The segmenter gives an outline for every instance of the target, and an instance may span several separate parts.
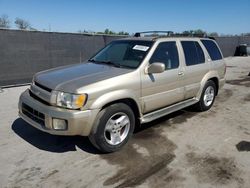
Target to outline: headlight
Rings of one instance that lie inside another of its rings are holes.
[[[85,94],[73,94],[62,92],[59,91],[57,94],[57,106],[73,109],[78,109],[84,106],[86,102],[87,98],[87,95]]]

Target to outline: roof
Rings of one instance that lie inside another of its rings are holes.
[[[179,38],[186,39],[190,39],[197,40],[203,38],[211,39],[216,40],[212,37],[209,37],[203,34],[191,34],[187,35],[183,34],[177,34],[171,31],[147,31],[143,32],[139,32],[135,33],[134,37],[130,37],[123,40],[136,40],[151,41],[155,41],[159,39],[170,39],[168,38],[175,39]]]
[[[127,40],[134,41],[152,41],[163,40],[170,39],[177,40],[181,38],[181,39],[186,40],[193,40],[206,39],[210,39],[212,38],[204,37],[199,37],[183,36],[160,36],[154,37],[151,36],[147,37],[130,37],[119,39],[117,40],[124,40],[129,41]]]
[[[117,39],[120,40],[127,40],[140,41],[153,41],[155,37],[126,37],[128,38]]]

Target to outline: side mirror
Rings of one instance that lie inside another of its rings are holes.
[[[146,68],[146,73],[150,74],[157,73],[161,73],[165,71],[165,64],[163,63],[157,62],[155,62],[151,64]]]

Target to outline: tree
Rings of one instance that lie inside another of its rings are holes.
[[[10,21],[7,15],[5,15],[5,14],[1,16],[0,19],[0,28],[9,28],[10,26]]]
[[[242,33],[242,36],[250,36],[250,33]]]
[[[127,32],[121,31],[116,34],[120,35],[129,35],[129,33]]]
[[[209,36],[214,37],[218,37],[220,35],[216,32],[212,32],[208,34]]]
[[[116,34],[116,33],[108,29],[105,29],[104,34],[107,34],[112,35]]]
[[[33,27],[29,27],[29,30],[32,31],[39,31],[37,29]]]
[[[192,33],[189,31],[183,31],[182,34],[185,35],[190,35]]]
[[[201,35],[205,35],[206,33],[206,32],[200,29],[196,29],[198,30],[194,30],[193,33],[196,34]]]
[[[188,36],[191,35],[204,35],[208,34],[204,31],[200,29],[195,30],[184,31],[181,33]]]
[[[16,18],[15,23],[17,28],[25,30],[29,28],[30,28],[30,23],[29,22],[25,20],[20,18]]]

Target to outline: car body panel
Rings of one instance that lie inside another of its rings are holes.
[[[118,76],[132,71],[131,69],[123,69],[103,64],[95,64],[87,61],[87,62],[70,66],[62,67],[45,71],[43,71],[35,75],[34,80],[34,81],[39,83],[51,89],[61,91],[72,93],[76,93],[79,88],[93,83]]]
[[[30,89],[26,91],[21,95],[19,103],[19,112],[21,117],[26,121],[41,130],[52,134],[67,135],[89,135],[96,120],[98,113],[106,106],[112,103],[122,100],[132,100],[136,105],[137,109],[131,109],[139,111],[139,117],[135,117],[140,119],[142,123],[152,120],[156,117],[169,113],[195,103],[199,100],[206,82],[211,79],[217,79],[219,88],[225,84],[225,64],[224,60],[212,61],[206,49],[200,41],[200,38],[160,37],[146,37],[144,38],[129,38],[121,40],[149,40],[154,41],[153,45],[149,50],[146,56],[137,69],[132,69],[117,67],[111,65],[99,64],[87,61],[84,63],[56,68],[40,72],[35,75]],[[167,42],[169,41],[176,41],[179,57],[179,67],[175,69],[167,70],[161,73],[148,74],[147,69],[149,65],[149,61],[157,46],[162,42]],[[182,40],[198,41],[205,55],[205,62],[201,64],[186,67],[185,58],[181,43]],[[75,110],[70,110],[56,106],[56,91],[78,94],[87,94],[87,101],[82,108]],[[38,111],[45,114],[45,122],[46,129],[39,127],[37,123],[25,116],[22,112],[22,103],[32,106],[34,112]],[[59,118],[67,120],[69,124],[69,129],[65,131],[57,131],[52,129],[52,118]]]

